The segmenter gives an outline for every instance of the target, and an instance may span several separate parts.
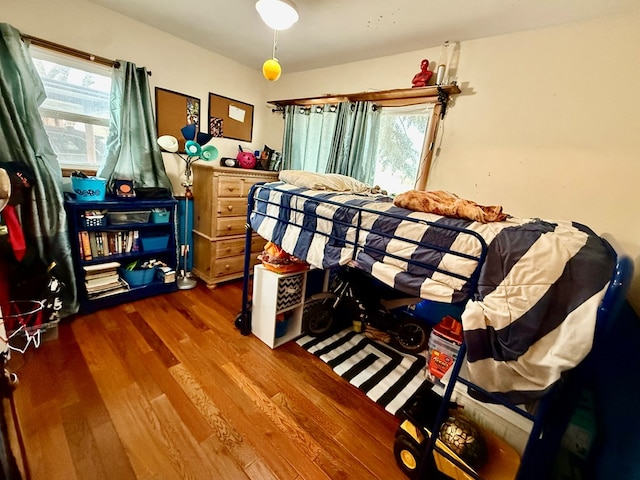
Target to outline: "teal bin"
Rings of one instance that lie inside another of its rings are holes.
[[[152,210],[151,215],[151,219],[152,223],[169,223],[170,217],[170,211],[165,209],[161,210],[157,209],[156,210]]]
[[[142,251],[146,252],[153,251],[163,250],[168,247],[169,239],[169,235],[162,235],[158,236],[141,237],[140,240]]]
[[[129,270],[121,268],[119,271],[121,278],[123,279],[128,283],[130,287],[139,287],[147,285],[153,282],[156,277],[157,267],[152,267],[152,268],[133,270]]]
[[[89,202],[104,201],[106,193],[106,179],[95,177],[89,177],[85,178],[81,177],[71,176],[72,189],[76,196],[76,200],[80,202]]]

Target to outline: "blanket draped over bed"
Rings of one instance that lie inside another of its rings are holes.
[[[258,188],[250,225],[256,232],[316,268],[331,268],[351,262],[385,283],[410,295],[434,301],[465,304],[462,319],[466,344],[469,379],[487,391],[497,393],[518,404],[538,398],[558,380],[563,372],[576,366],[591,350],[597,311],[613,271],[615,258],[607,244],[589,229],[578,223],[515,218],[486,224],[413,211],[394,206],[390,197],[310,190],[279,181]],[[487,247],[483,262],[483,241]]]

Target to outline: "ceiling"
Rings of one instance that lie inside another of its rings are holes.
[[[544,27],[637,9],[639,0],[451,0],[436,2],[429,0],[294,0],[301,18],[291,29],[279,32],[276,55],[286,72],[295,72],[440,46],[444,40],[463,41]],[[273,31],[263,24],[256,10],[254,0],[192,0],[185,2],[166,0],[90,0],[98,4],[258,70],[266,59],[271,57],[273,45]]]

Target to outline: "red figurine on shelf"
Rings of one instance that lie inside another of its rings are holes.
[[[427,59],[423,59],[421,63],[421,71],[417,73],[414,77],[412,81],[412,87],[422,87],[427,86],[429,80],[434,73],[428,69],[429,65],[429,61]]]

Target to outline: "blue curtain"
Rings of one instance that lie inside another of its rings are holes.
[[[33,170],[37,182],[20,206],[22,227],[27,245],[27,254],[16,267],[16,274],[25,276],[36,297],[38,287],[32,280],[42,276],[41,266],[56,262],[55,274],[65,285],[61,292],[62,308],[59,316],[67,316],[77,311],[78,307],[70,244],[68,236],[67,221],[62,192],[62,174],[55,154],[50,144],[37,108],[46,97],[42,82],[35,69],[26,45],[21,40],[20,32],[8,24],[0,23],[0,146],[0,162],[22,162]],[[12,283],[17,281],[17,277],[13,276]]]
[[[337,173],[350,176],[370,185],[373,184],[375,169],[375,160],[374,155],[377,145],[380,120],[380,110],[370,102],[356,102],[343,105],[344,115],[335,135],[334,142],[335,155],[333,155],[327,171],[333,173]]]
[[[133,179],[135,187],[165,187],[171,191],[171,184],[165,170],[161,152],[156,142],[157,137],[147,70],[143,67],[139,68],[131,62],[119,61],[119,68],[114,68],[110,100],[111,104],[110,129],[104,163],[97,175],[106,178],[109,186],[113,186],[115,179]]]

